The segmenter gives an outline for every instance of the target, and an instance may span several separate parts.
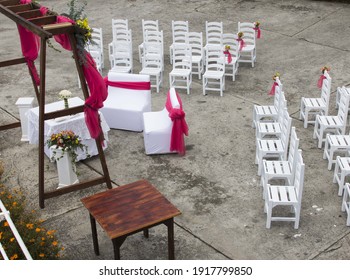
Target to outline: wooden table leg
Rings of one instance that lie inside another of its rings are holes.
[[[175,260],[174,240],[174,222],[173,218],[171,218],[164,222],[168,229],[168,256],[169,260]]]
[[[94,217],[90,214],[90,219],[92,234],[93,243],[94,251],[96,255],[99,255],[99,248],[97,234],[96,225],[96,221]]]
[[[114,251],[114,256],[115,260],[120,260],[120,248],[124,241],[125,241],[126,237],[127,236],[123,236],[113,239],[112,240]]]

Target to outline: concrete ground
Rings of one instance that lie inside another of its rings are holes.
[[[169,155],[145,156],[142,133],[113,130],[109,133],[110,142],[105,154],[111,178],[115,187],[144,178],[150,181],[175,205],[182,211],[182,215],[175,218],[175,246],[177,259],[350,259],[350,229],[345,225],[346,215],[341,210],[341,199],[337,194],[338,186],[332,183],[333,171],[327,171],[327,161],[322,159],[323,150],[316,148],[316,141],[312,139],[313,125],[305,129],[298,117],[301,96],[316,97],[320,94],[316,85],[322,66],[331,66],[332,88],[330,114],[335,115],[335,93],[338,86],[350,86],[350,4],[333,1],[284,1],[258,0],[227,1],[221,0],[189,1],[97,0],[89,1],[86,11],[91,26],[104,28],[105,76],[109,66],[107,45],[111,40],[111,18],[127,18],[133,34],[134,72],[140,72],[137,46],[142,42],[141,19],[158,19],[165,38],[165,68],[163,85],[159,94],[152,90],[152,111],[161,110],[164,106],[168,85],[168,74],[171,70],[168,47],[171,41],[171,20],[188,20],[191,31],[205,32],[205,21],[222,21],[226,32],[237,32],[237,21],[261,21],[262,38],[257,41],[257,62],[254,68],[247,64],[241,65],[235,83],[226,78],[226,89],[222,98],[217,92],[211,92],[206,96],[202,96],[202,82],[195,75],[190,96],[180,90],[190,134],[186,139],[187,152],[185,156]],[[265,228],[266,217],[263,210],[262,192],[255,162],[255,131],[251,126],[253,104],[272,104],[273,98],[267,95],[272,83],[272,76],[276,71],[280,72],[288,104],[288,109],[301,142],[306,168],[300,227],[296,231],[291,223],[273,222],[270,230]],[[105,190],[104,185],[46,200],[44,210],[38,207],[38,147],[21,141],[20,128],[0,132],[0,160],[5,162],[6,184],[12,187],[20,186],[26,194],[29,208],[37,211],[48,229],[56,229],[58,238],[65,249],[65,259],[113,259],[112,244],[106,235],[99,228],[100,256],[94,256],[88,212],[79,200],[84,197]],[[19,97],[35,96],[27,68],[23,65],[1,68],[0,82],[1,88],[0,125],[19,118],[15,103]],[[77,79],[71,54],[65,51],[60,53],[48,48],[47,75],[47,102],[57,101],[59,90],[69,89],[77,96],[83,97],[77,85]],[[145,239],[141,233],[128,238],[121,249],[122,259],[167,259],[166,226],[159,226],[150,230],[150,239]],[[0,60],[20,57],[20,48],[16,28],[13,22],[0,14]],[[81,179],[93,177],[102,170],[97,157],[77,163]],[[55,164],[46,159],[45,181],[47,189],[55,188],[58,182]],[[41,4],[60,13],[67,10],[66,1],[40,0]]]

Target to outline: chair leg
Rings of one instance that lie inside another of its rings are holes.
[[[300,207],[296,206],[298,207],[295,207],[295,218],[294,229],[298,229],[299,228],[300,214]]]
[[[332,168],[333,162],[334,150],[331,146],[329,150],[328,166],[328,170],[331,170]]]
[[[206,84],[206,79],[207,78],[203,77],[203,93],[204,97],[206,94],[205,90]]]
[[[318,148],[322,148],[323,138],[324,131],[324,127],[321,125],[320,124],[320,129],[318,143]]]
[[[270,202],[266,202],[266,207],[265,205],[266,209],[267,218],[266,223],[266,228],[270,229],[271,225],[272,213],[272,204]]]

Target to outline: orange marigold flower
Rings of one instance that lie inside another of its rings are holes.
[[[2,237],[3,232],[0,232],[0,239],[1,241]]]
[[[17,202],[13,202],[13,204],[11,205],[16,206],[17,204]]]
[[[40,228],[36,228],[35,230],[36,232],[40,232],[42,230]]]
[[[10,240],[10,242],[13,242],[15,239],[13,236]]]
[[[40,246],[44,246],[45,244],[45,242],[40,242]]]
[[[45,239],[45,237],[42,237],[41,240],[44,241]]]
[[[46,256],[45,255],[44,253],[40,253],[39,256],[40,257],[42,258]]]
[[[15,254],[9,258],[12,260],[18,259],[18,255],[16,254]]]
[[[9,225],[7,221],[5,221],[4,224],[5,227],[8,227]]]
[[[51,235],[56,232],[54,231],[56,230],[49,230],[48,232],[47,230],[47,235]]]
[[[26,227],[29,229],[33,229],[33,226],[35,225],[31,224],[26,224]]]
[[[53,246],[57,246],[58,242],[57,241],[53,241],[52,244]]]

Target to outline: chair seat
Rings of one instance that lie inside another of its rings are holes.
[[[342,127],[344,124],[341,119],[337,116],[319,116],[319,124],[325,126],[331,126],[331,128],[340,127]]]
[[[161,71],[161,68],[156,68],[146,67],[144,68],[140,71],[140,74],[157,75],[159,75]]]
[[[263,165],[264,171],[264,173],[268,175],[270,177],[276,174],[284,178],[287,176],[292,175],[292,169],[288,161],[264,161],[264,167]]]
[[[233,65],[237,62],[237,58],[236,57],[232,57],[232,59],[230,63],[228,61],[228,57],[225,57],[225,64],[228,65]]]
[[[327,106],[322,98],[305,98],[303,99],[305,107],[307,107],[309,109],[325,109]]]
[[[224,72],[214,71],[209,70],[208,72],[208,70],[204,73],[203,77],[208,78],[216,79],[220,79],[224,76]]]
[[[200,56],[192,55],[192,63],[198,63],[203,59],[202,56]]]
[[[294,186],[280,186],[272,185],[268,187],[268,200],[274,202],[272,203],[277,203],[280,205],[292,205],[298,203],[296,191]]]
[[[131,67],[129,66],[114,66],[110,71],[114,72],[123,73],[127,73],[131,72]]]
[[[257,138],[262,138],[266,136],[272,135],[273,136],[279,137],[279,136],[281,133],[281,127],[280,123],[270,122],[261,122],[263,123],[258,122],[257,129]]]
[[[259,106],[255,105],[254,107],[256,111],[257,115],[272,116],[277,116],[278,113],[276,107],[272,105],[263,106]]]
[[[191,70],[189,69],[173,69],[170,73],[170,75],[177,76],[189,76],[191,74]]]
[[[243,47],[241,51],[241,52],[245,52],[254,50],[255,49],[255,45],[247,45]]]

